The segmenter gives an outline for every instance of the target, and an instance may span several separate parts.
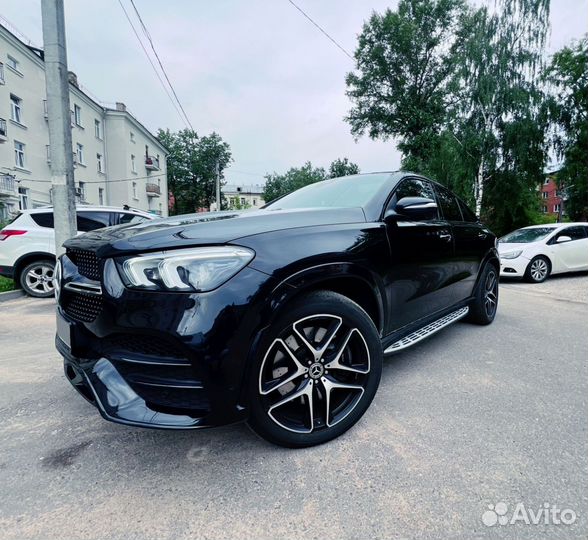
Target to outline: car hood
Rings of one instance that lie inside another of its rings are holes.
[[[95,251],[100,257],[113,256],[120,254],[204,245],[229,243],[244,237],[275,231],[295,228],[352,223],[365,223],[365,216],[362,208],[321,208],[317,209],[283,210],[267,210],[232,212],[209,212],[164,218],[133,225],[125,225],[107,228],[87,233],[69,240],[65,243],[65,247]]]

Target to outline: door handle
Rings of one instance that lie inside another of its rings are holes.
[[[440,233],[439,236],[440,239],[443,240],[447,242],[451,241],[452,237],[453,236],[449,233]]]
[[[483,239],[487,238],[488,234],[483,232],[479,232],[477,236],[479,237],[477,238]]]

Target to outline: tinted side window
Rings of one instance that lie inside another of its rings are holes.
[[[575,226],[571,227],[565,229],[558,233],[557,238],[564,236],[569,236],[572,240],[580,240],[586,238],[586,234],[583,226]]]
[[[458,200],[450,191],[443,187],[435,185],[435,188],[437,192],[439,203],[444,219],[448,221],[461,221],[463,220]]]
[[[77,212],[77,227],[78,231],[86,232],[105,227],[110,226],[110,214],[107,212]]]
[[[143,222],[148,220],[146,217],[135,214],[129,213],[119,213],[119,219],[118,224],[134,224]]]
[[[458,199],[458,201],[461,211],[463,217],[463,221],[470,222],[477,222],[478,220],[476,216],[472,210],[460,199]]]
[[[30,214],[31,217],[36,224],[42,227],[50,228],[54,228],[54,216],[52,212],[37,213]]]

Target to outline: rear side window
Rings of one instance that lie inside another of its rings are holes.
[[[135,214],[129,213],[120,213],[119,216],[119,224],[135,224],[147,221],[146,217]]]
[[[460,199],[458,199],[458,201],[461,211],[463,217],[463,221],[470,222],[477,222],[478,220],[476,216],[472,210]]]
[[[77,230],[84,232],[95,230],[101,228],[110,226],[110,214],[107,212],[77,212]]]
[[[44,212],[42,213],[34,213],[30,215],[34,222],[41,227],[50,228],[54,228],[54,216],[52,212]]]
[[[435,187],[438,196],[439,202],[444,219],[448,221],[461,221],[463,220],[458,200],[451,192],[442,186],[436,185]]]

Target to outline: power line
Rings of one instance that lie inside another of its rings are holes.
[[[129,16],[121,0],[118,0],[121,7],[132,29],[156,75],[163,88],[183,123],[186,123],[186,119],[182,115],[172,96],[169,91],[160,75],[147,50],[144,45]],[[187,122],[187,126],[191,126],[189,122]]]
[[[171,82],[156,50],[152,39],[135,4],[134,0],[130,0],[134,10],[138,18],[144,33],[148,40],[155,56],[169,86],[190,128],[194,131],[194,129],[183,107]]]
[[[317,23],[306,13],[296,4],[291,0],[287,1],[293,6],[307,19],[323,34],[339,49],[348,57],[353,61],[354,59],[352,55],[346,50],[333,38]]]
[[[119,179],[113,180],[100,180],[94,181],[90,180],[88,181],[80,180],[84,184],[107,184],[121,182],[133,181],[145,179],[153,179],[161,177],[165,177],[168,175],[165,173],[161,173],[157,174],[153,174],[146,176],[135,176],[128,178]],[[15,179],[16,182],[24,182],[47,183],[51,183],[51,180],[46,180],[26,178],[21,178],[19,179]],[[80,181],[78,179],[78,184]]]

